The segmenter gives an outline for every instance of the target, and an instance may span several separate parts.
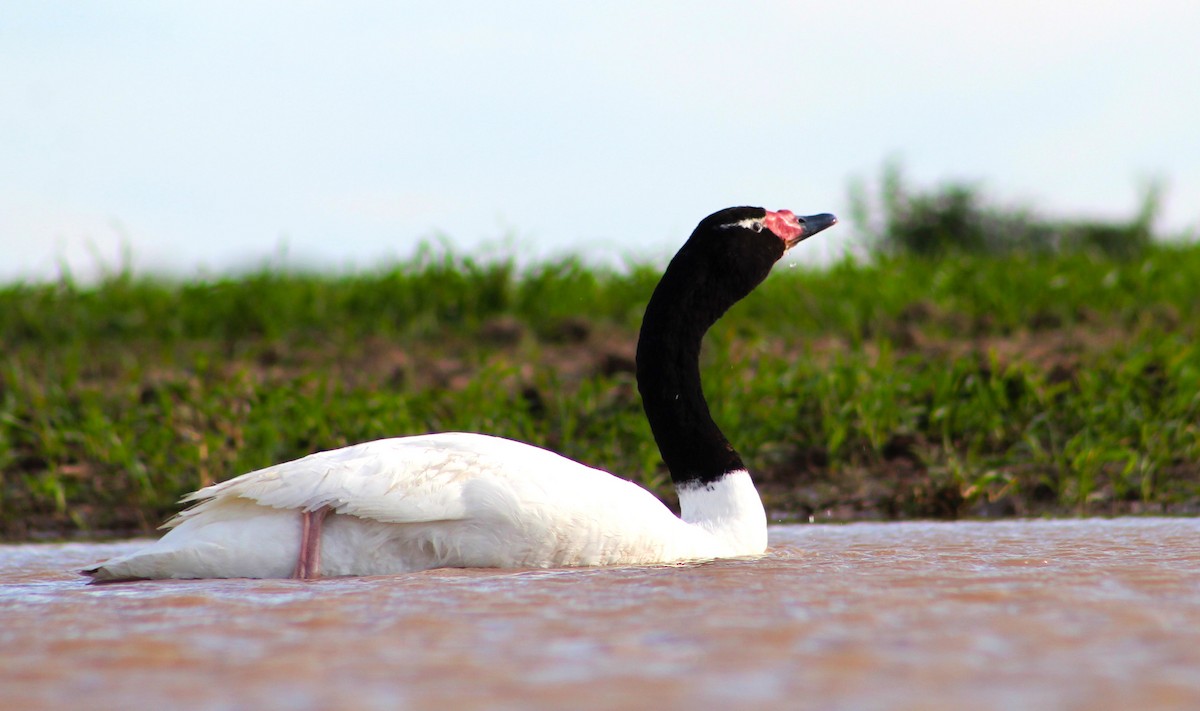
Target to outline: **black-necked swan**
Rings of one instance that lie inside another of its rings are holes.
[[[743,461],[713,421],[702,392],[698,363],[703,334],[724,312],[760,284],[789,247],[837,222],[829,213],[800,218],[786,210],[734,206],[704,218],[667,267],[646,308],[637,346],[637,381],[650,427],[678,493],[682,516],[677,517],[650,492],[633,483],[531,445],[483,434],[443,433],[385,439],[317,453],[206,487],[183,499],[194,504],[165,524],[168,533],[148,547],[83,571],[97,581],[161,578],[275,578],[393,574],[442,567],[551,567],[665,563],[760,555],[767,547],[765,510]]]

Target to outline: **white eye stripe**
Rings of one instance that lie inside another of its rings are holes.
[[[750,229],[757,233],[762,231],[764,227],[763,222],[763,218],[747,218],[736,222],[724,224],[719,227],[722,229],[741,228]]]

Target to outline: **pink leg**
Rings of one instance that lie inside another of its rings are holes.
[[[331,510],[328,505],[312,511],[306,510],[301,512],[301,538],[297,564],[291,578],[300,579],[312,579],[320,576],[320,543],[323,521]]]

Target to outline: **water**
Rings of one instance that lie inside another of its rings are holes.
[[[774,527],[767,558],[672,567],[532,571],[442,570],[400,576],[312,581],[163,581],[103,586],[86,586],[75,569],[135,547],[137,543],[0,546],[0,708],[387,709],[697,709],[1200,709],[1200,519],[1126,519],[1046,522],[872,524]]]

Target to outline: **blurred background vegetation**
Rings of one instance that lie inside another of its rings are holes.
[[[934,258],[958,253],[995,255],[1017,252],[1032,254],[1051,254],[1067,251],[1092,250],[1108,256],[1132,258],[1142,253],[1156,239],[1152,228],[1160,212],[1163,184],[1152,180],[1144,185],[1138,211],[1127,221],[1085,220],[1043,217],[1028,208],[991,205],[980,186],[964,182],[952,182],[933,189],[914,190],[906,181],[899,163],[891,162],[884,165],[876,190],[872,191],[864,181],[851,185],[851,214],[859,233],[873,251],[893,255],[909,255]]]
[[[1146,186],[1136,215],[1116,222],[1051,218],[990,203],[980,187],[962,183],[915,189],[890,165],[874,187],[854,186],[852,223],[870,251],[821,268],[783,268],[713,328],[704,356],[705,385],[715,416],[755,470],[772,517],[795,520],[1200,512],[1200,249],[1192,239],[1154,233],[1160,186]],[[148,532],[175,509],[178,496],[203,485],[282,460],[371,438],[451,430],[483,431],[539,444],[645,484],[670,503],[673,495],[640,408],[632,373],[637,326],[661,265],[597,268],[573,258],[519,268],[512,259],[485,261],[427,246],[407,263],[341,276],[269,270],[182,282],[119,271],[92,285],[73,282],[0,285],[0,536],[11,539]]]

